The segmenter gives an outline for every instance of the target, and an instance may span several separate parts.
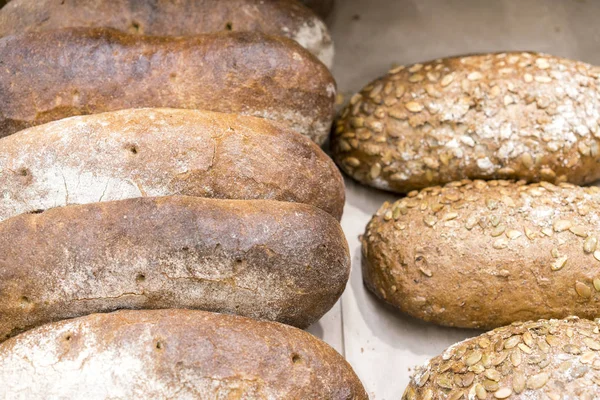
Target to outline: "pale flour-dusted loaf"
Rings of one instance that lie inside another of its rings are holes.
[[[572,315],[592,319],[600,315],[600,187],[580,187],[564,183],[557,185],[545,182],[527,185],[523,182],[495,181],[463,181],[410,193],[404,200],[384,204],[370,222],[362,239],[363,253],[363,277],[367,287],[382,300],[415,317],[443,325],[470,328],[493,328],[514,322],[544,318],[562,318]]]
[[[65,119],[28,129],[0,140],[0,221],[15,215],[70,204],[90,203],[144,196],[187,195],[203,197],[241,199],[270,199],[311,204],[328,212],[340,219],[345,199],[343,179],[332,160],[317,146],[308,139],[278,124],[259,118],[192,110],[156,109],[134,109]]]
[[[468,340],[455,344],[423,366],[417,368],[401,400],[431,400],[436,399],[459,400],[495,400],[499,399],[520,400],[594,400],[600,398],[600,380],[597,373],[600,368],[600,333],[598,323],[578,318],[570,318],[562,320],[541,320],[515,324],[499,328]]]
[[[130,34],[111,29],[97,28],[68,28],[51,31],[26,33],[0,38],[0,118],[0,138],[28,127],[75,115],[88,114],[131,108],[160,107],[195,109],[244,114],[283,122],[321,145],[327,136],[333,119],[336,85],[331,73],[319,60],[294,41],[284,37],[269,36],[256,32],[230,32],[181,37],[160,37]]]
[[[285,36],[295,40],[314,54],[328,67],[332,66],[334,52],[332,39],[325,24],[315,13],[295,0],[176,0],[138,0],[134,1],[122,0],[14,0],[0,11],[0,37],[25,32],[37,32],[70,27],[111,28],[130,33],[157,36],[187,36],[220,31],[258,31],[266,34]],[[321,12],[327,2],[319,1]]]
[[[281,324],[199,311],[179,310],[123,311],[110,314],[98,314],[42,326],[0,344],[0,398],[22,400],[61,399],[65,400],[193,399],[291,399],[367,400],[368,396],[351,366],[330,346],[306,332]]]
[[[352,98],[337,124],[337,129],[332,139],[333,157],[341,168],[359,182],[382,189],[403,193],[416,189],[467,179],[523,179],[531,182],[544,181],[586,184],[600,179],[599,147],[600,143],[600,69],[585,63],[543,54],[514,52],[448,58],[396,68],[367,86]]]
[[[0,223],[0,341],[21,331],[46,323],[93,313],[128,309],[188,308],[237,314],[260,319],[269,319],[304,328],[316,321],[330,309],[342,294],[350,273],[350,258],[347,244],[339,223],[327,213],[309,205],[283,202],[256,200],[222,200],[180,196],[141,198],[57,208],[38,214],[23,214]]]

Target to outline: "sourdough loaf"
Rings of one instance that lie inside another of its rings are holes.
[[[597,371],[600,367],[600,337],[598,323],[571,317],[564,320],[543,320],[506,326],[454,345],[422,367],[418,367],[401,400],[462,399],[478,400],[493,399],[529,400],[534,399],[568,399],[591,400],[600,398],[600,382]]]
[[[0,70],[0,138],[24,128],[71,116],[130,108],[159,107],[198,109],[245,114],[281,121],[320,144],[326,139],[333,118],[336,89],[334,80],[327,68],[306,50],[290,39],[270,36],[255,32],[207,34],[189,37],[154,37],[129,34],[109,29],[74,28],[14,35],[0,39],[0,58],[4,66]]]
[[[463,181],[410,193],[408,197],[391,204],[385,203],[370,222],[362,239],[363,251],[363,277],[367,287],[384,301],[415,317],[443,325],[471,328],[490,328],[505,325],[515,321],[534,320],[541,318],[562,318],[572,315],[593,319],[600,314],[600,187],[579,187],[564,183],[557,186],[546,182],[527,185],[522,182],[496,181]]]
[[[368,400],[364,389],[351,367],[338,353],[322,341],[303,331],[277,323],[256,321],[247,318],[196,311],[174,310],[155,311],[123,311],[111,314],[98,314],[43,326],[0,344],[0,398],[33,400],[50,398],[99,400],[144,398],[153,399],[299,399]]]
[[[70,204],[89,203],[144,196],[161,196],[177,194],[205,197],[240,199],[268,199],[306,203],[323,209],[340,219],[344,203],[344,185],[341,175],[329,157],[310,140],[278,124],[258,118],[193,110],[153,109],[134,109],[65,119],[28,129],[0,140],[0,184],[3,199],[0,203],[0,221],[18,214]]]
[[[352,98],[339,121],[332,141],[334,159],[344,171],[362,183],[386,190],[405,193],[412,190],[465,179],[524,179],[531,182],[544,181],[584,184],[600,179],[599,155],[600,133],[598,122],[600,118],[600,70],[589,64],[537,53],[501,53],[449,58],[395,68],[382,78],[377,79]]]
[[[237,314],[260,319],[269,319],[304,328],[317,320],[329,310],[341,295],[348,279],[350,262],[346,240],[339,224],[328,214],[310,205],[260,200],[220,200],[181,196],[142,198],[57,208],[38,214],[23,214],[0,223],[0,341],[19,332],[46,323],[93,313],[127,309],[188,308]]]
[[[221,31],[258,31],[266,34],[285,36],[295,40],[310,51],[330,68],[333,61],[333,43],[327,28],[321,19],[310,10],[295,0],[200,0],[138,0],[134,1],[120,0],[105,1],[101,0],[13,0],[8,7],[3,8],[0,12],[0,36],[4,36],[26,32],[37,32],[69,27],[112,28],[131,33],[158,36],[186,36]],[[320,7],[326,7],[325,2],[320,1]]]

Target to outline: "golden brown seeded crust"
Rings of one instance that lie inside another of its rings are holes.
[[[304,328],[316,321],[330,309],[344,290],[350,270],[349,250],[341,227],[329,214],[309,205],[261,200],[220,200],[181,196],[142,198],[52,209],[40,214],[23,214],[0,223],[0,341],[23,330],[46,323],[93,313],[128,309],[187,308],[230,313],[256,318],[274,320]]]
[[[546,182],[528,185],[505,181],[463,181],[410,193],[408,197],[391,204],[385,203],[370,222],[362,239],[363,251],[363,275],[366,285],[379,297],[412,316],[444,325],[473,328],[491,328],[515,322],[543,318],[563,318],[570,315],[594,319],[600,313],[600,189],[596,187],[579,187],[564,183],[557,186]]]
[[[600,119],[599,70],[589,64],[536,53],[503,53],[449,58],[395,69],[366,87],[352,99],[339,121],[332,141],[334,158],[343,170],[358,181],[378,188],[404,193],[411,190],[466,179],[524,179],[530,182],[545,181],[557,182],[566,181],[577,184],[590,183],[600,178],[599,149],[600,131],[597,126]]]
[[[475,400],[496,399],[549,400],[568,399],[591,400],[600,398],[600,331],[597,323],[576,318],[570,318],[563,320],[543,320],[506,326],[454,345],[422,367],[418,368],[403,396],[402,400],[463,399]]]
[[[296,1],[284,0],[174,0],[112,0],[108,2],[104,0],[13,0],[8,7],[3,8],[0,12],[0,37],[25,32],[37,32],[69,27],[112,28],[125,32],[157,36],[185,36],[222,31],[256,31],[272,35],[285,36],[297,41],[331,67],[333,56],[333,44],[326,26],[311,10]]]
[[[0,221],[18,214],[64,205],[97,202],[144,196],[161,196],[177,194],[205,197],[240,199],[268,199],[306,203],[323,209],[339,219],[342,213],[345,197],[343,180],[336,166],[322,150],[309,140],[281,125],[259,118],[192,110],[156,109],[135,109],[70,118],[31,128],[0,140],[0,183],[3,199],[0,203]]]
[[[328,69],[306,50],[290,39],[255,33],[217,33],[186,37],[153,37],[128,34],[109,29],[74,28],[9,36],[0,39],[0,57],[3,66],[0,70],[0,138],[22,129],[70,116],[130,108],[159,107],[197,109],[246,114],[283,122],[321,145],[329,132],[334,111],[335,83]]]
[[[349,364],[327,344],[301,330],[273,322],[263,322],[241,317],[188,310],[162,310],[158,311],[123,311],[110,314],[98,314],[43,326],[0,344],[0,398],[14,398],[17,393],[26,393],[26,399],[139,399],[299,399],[367,400],[366,392]]]

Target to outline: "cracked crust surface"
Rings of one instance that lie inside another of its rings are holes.
[[[4,66],[0,70],[0,137],[9,135],[25,128],[71,116],[131,108],[162,107],[209,110],[255,116],[282,122],[319,144],[326,139],[333,119],[336,90],[335,81],[327,68],[305,49],[290,39],[253,32],[215,33],[184,37],[157,37],[128,34],[111,29],[69,28],[51,31],[27,33],[0,38],[0,58]]]
[[[248,400],[293,399],[367,400],[367,394],[351,367],[337,352],[320,340],[301,330],[273,322],[263,322],[241,317],[186,310],[162,310],[158,311],[124,311],[108,314],[97,314],[47,325],[20,335],[0,344],[0,396],[14,399],[83,398],[92,400],[145,398],[162,399],[244,399]]]
[[[333,161],[314,143],[283,126],[263,119],[227,114],[190,110],[160,109],[134,109],[66,119],[31,128],[0,140],[0,193],[3,199],[0,205],[0,221],[18,214],[60,206],[145,196],[161,196],[177,194],[203,197],[241,199],[268,199],[311,204],[328,212],[337,218],[341,218],[345,197],[343,179]]]
[[[109,2],[102,0],[14,0],[0,11],[0,37],[26,32],[37,32],[70,27],[101,27],[117,29],[127,33],[157,36],[187,36],[220,31],[256,31],[272,35],[285,36],[297,41],[314,54],[329,67],[331,68],[333,52],[333,42],[326,26],[310,9],[302,6],[299,2],[287,0],[271,0],[267,1],[255,0],[151,0],[139,1],[113,0]]]
[[[533,322],[519,323],[500,328],[454,345],[416,370],[401,400],[463,399],[476,400],[496,399],[523,400],[553,400],[568,399],[591,400],[600,398],[600,332],[598,323],[573,317],[562,320],[541,320]]]
[[[40,214],[23,214],[0,223],[0,340],[24,330],[46,323],[93,313],[127,309],[188,308],[238,314],[260,319],[274,320],[304,328],[317,320],[331,308],[344,290],[350,271],[349,249],[339,223],[328,214],[309,205],[261,200],[220,200],[181,196],[141,198],[52,209]]]
[[[524,52],[478,55],[448,58],[393,69],[385,76],[374,81],[353,97],[337,123],[337,129],[332,139],[333,157],[342,169],[359,182],[382,189],[401,193],[463,179],[524,179],[530,182],[547,181],[586,184],[600,179],[599,156],[600,134],[600,70],[593,65],[544,54]]]
[[[362,239],[363,275],[366,286],[381,299],[414,317],[444,325],[469,328],[491,328],[515,322],[543,318],[562,318],[572,315],[593,319],[600,313],[600,189],[596,187],[580,187],[565,183],[555,185],[545,182],[527,185],[523,182],[495,181],[462,181],[409,193],[408,197],[382,206],[369,223]]]

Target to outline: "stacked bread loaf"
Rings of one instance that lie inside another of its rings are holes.
[[[353,96],[338,121],[332,140],[332,153],[339,167],[362,184],[407,195],[396,202],[384,204],[370,221],[362,238],[363,278],[366,287],[385,302],[417,318],[448,326],[491,329],[515,322],[576,316],[593,320],[600,314],[600,247],[596,246],[600,237],[600,189],[580,186],[600,179],[600,70],[588,64],[538,53],[514,52],[456,57],[394,68]],[[586,359],[594,363],[598,328],[595,323],[555,321],[530,322],[490,333],[488,337],[451,349],[417,376],[404,395],[408,399],[504,398],[598,398],[600,387],[596,384],[584,390],[593,374],[586,375],[588,361],[570,360],[568,368],[581,368],[580,382],[567,385],[560,373],[566,364],[559,362],[591,350]],[[537,342],[571,324],[578,325],[572,331],[593,333],[559,339],[575,350],[550,352]],[[521,363],[522,354],[512,348],[531,335],[520,351],[546,359],[549,363],[533,368]],[[493,343],[498,336],[507,342]]]
[[[305,328],[325,314],[339,298],[348,280],[350,265],[348,245],[339,224],[345,197],[343,180],[333,161],[319,148],[332,124],[336,85],[329,71],[334,49],[325,24],[311,10],[295,0],[259,1],[41,1],[14,0],[0,11],[0,56],[4,67],[0,73],[0,331],[0,398],[122,399],[137,398],[297,398],[366,399],[366,393],[349,365],[330,347],[297,328]]]

